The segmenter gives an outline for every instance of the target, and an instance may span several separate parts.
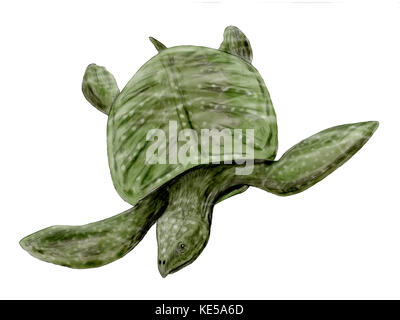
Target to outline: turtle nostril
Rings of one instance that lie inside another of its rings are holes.
[[[163,260],[162,263],[164,266],[166,261],[164,260]]]
[[[161,260],[158,260],[158,264],[161,264]]]

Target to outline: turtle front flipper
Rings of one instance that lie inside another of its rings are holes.
[[[109,112],[113,103],[120,92],[117,84],[115,79],[112,74],[103,67],[99,66],[95,64],[90,64],[87,68],[84,75],[82,85],[82,91],[85,97],[92,105],[105,114],[109,114]]]
[[[98,267],[114,261],[122,257],[134,248],[141,240],[149,229],[164,211],[167,203],[165,198],[166,194],[158,192],[157,194],[152,194],[142,200],[134,207],[124,212],[110,218],[82,226],[54,226],[41,230],[26,237],[20,241],[21,246],[33,256],[44,261],[72,268],[89,268]]]
[[[234,26],[227,26],[224,32],[224,39],[219,48],[219,50],[238,56],[250,63],[252,62],[252,56],[253,58],[252,49],[250,43],[248,39],[240,29]]]
[[[290,149],[277,162],[267,162],[255,163],[253,172],[249,175],[245,176],[235,176],[236,183],[252,185],[281,196],[285,196],[295,194],[303,191],[317,183],[338,168],[353,156],[369,139],[378,127],[378,122],[374,121],[342,125],[330,128],[320,132],[302,141]]]

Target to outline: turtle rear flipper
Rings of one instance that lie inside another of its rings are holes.
[[[250,43],[248,39],[240,29],[234,26],[228,26],[225,30],[223,35],[224,39],[219,48],[219,50],[238,56],[250,63],[252,62],[252,56],[253,58],[252,49]]]
[[[54,226],[41,230],[26,237],[20,241],[20,245],[33,256],[44,261],[72,268],[89,268],[98,267],[114,261],[122,257],[134,248],[141,240],[150,228],[159,217],[165,209],[166,203],[163,194],[158,193],[158,195],[151,195],[142,200],[134,207],[124,212],[110,218],[82,226]]]
[[[112,74],[103,67],[99,66],[95,64],[90,64],[87,68],[84,75],[82,85],[82,91],[85,97],[92,105],[105,114],[109,114],[109,112],[113,103],[120,92],[117,84],[115,79]]]
[[[266,162],[256,163],[253,171],[250,175],[244,176],[236,176],[234,179],[247,184],[264,189],[275,194],[284,196],[298,193],[303,191],[317,183],[338,168],[353,156],[369,139],[378,127],[379,123],[374,121],[342,125],[330,128],[320,132],[302,141],[290,149],[276,162]]]

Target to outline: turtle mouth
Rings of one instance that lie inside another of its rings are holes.
[[[165,278],[169,273],[167,269],[165,267],[161,266],[159,268],[159,272],[162,277]]]
[[[158,263],[159,268],[158,268],[161,275],[164,278],[168,275],[172,274],[184,268],[194,262],[200,254],[202,250],[200,250],[200,252],[194,256],[193,256],[185,262],[173,268],[169,269],[168,268],[169,263],[165,260],[167,259],[159,259],[159,265]]]
[[[162,265],[161,268],[161,270],[159,266],[159,271],[162,277],[164,278],[168,275],[172,274],[180,270],[188,265],[192,263],[192,261],[189,261],[177,267],[173,268],[169,270],[168,270],[166,266]]]
[[[158,268],[160,275],[164,278],[168,275],[172,274],[178,271],[183,268],[192,263],[195,259],[191,259],[180,265],[169,269],[168,266],[169,264],[166,259],[159,259],[158,262]]]

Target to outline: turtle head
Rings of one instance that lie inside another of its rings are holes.
[[[175,218],[170,216],[168,217],[162,217],[158,220],[157,225],[158,257],[158,266],[160,274],[164,277],[179,270],[193,262],[200,254],[206,245],[209,238],[209,223],[195,217],[179,217]]]

